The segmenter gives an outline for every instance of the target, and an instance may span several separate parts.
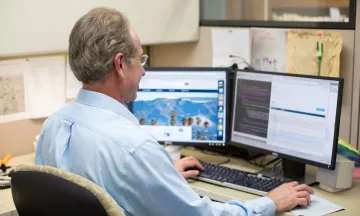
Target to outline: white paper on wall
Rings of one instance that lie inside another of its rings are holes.
[[[69,64],[69,62],[67,59],[66,70],[66,98],[70,99],[76,97],[80,88],[82,87],[82,83],[79,81],[77,79],[74,75]]]
[[[250,34],[250,29],[222,28],[213,28],[211,36],[212,38],[212,67],[229,67],[235,63],[238,65],[238,68],[242,69],[246,67],[250,64],[251,41]]]
[[[254,69],[263,71],[276,72],[286,72],[287,45],[287,30],[267,29],[251,29],[252,43],[252,51],[251,64]]]
[[[47,117],[52,114],[59,109],[65,104],[65,56],[55,56],[53,57],[30,58],[28,61],[29,65],[29,70],[25,74],[26,98],[27,96],[28,105],[27,107],[29,118],[40,118]]]

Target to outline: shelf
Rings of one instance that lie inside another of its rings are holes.
[[[332,7],[343,8],[349,8],[350,6],[349,4],[350,0],[270,0],[269,2],[272,8],[280,9],[281,8],[328,8]]]
[[[200,26],[213,26],[236,27],[252,27],[275,28],[288,28],[321,29],[355,29],[355,20],[356,0],[266,0],[225,0],[222,2],[226,2],[224,17],[210,18],[200,18]],[[331,18],[331,8],[339,8],[341,16],[339,20],[335,21]],[[211,1],[202,0],[203,4],[206,4],[209,8],[216,9],[215,6],[209,7]],[[205,8],[204,10],[209,17],[213,17],[214,10],[205,11]],[[223,13],[224,8],[224,7],[217,9]]]

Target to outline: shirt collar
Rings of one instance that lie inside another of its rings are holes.
[[[76,102],[81,103],[86,105],[103,109],[109,110],[129,120],[135,124],[139,124],[138,120],[136,118],[128,109],[125,105],[110,97],[104,94],[98,92],[86,90],[81,88],[78,93],[76,100]]]

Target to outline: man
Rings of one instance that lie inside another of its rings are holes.
[[[188,119],[184,117],[182,120],[183,126],[188,126]]]
[[[201,125],[201,121],[200,117],[196,117],[196,125],[200,127]]]
[[[205,131],[208,132],[209,122],[207,121],[205,121],[204,124]]]
[[[156,125],[157,121],[154,119],[151,120],[151,125]]]
[[[145,125],[146,124],[146,120],[143,118],[141,118],[139,122],[140,122],[140,125]]]
[[[188,125],[191,126],[193,125],[193,118],[191,117],[189,118],[188,119]]]
[[[162,146],[158,144],[151,134],[141,129],[138,121],[123,104],[135,100],[140,80],[144,73],[143,67],[147,58],[143,54],[140,42],[134,31],[130,28],[126,19],[121,13],[111,9],[97,8],[87,13],[77,21],[71,32],[69,42],[69,59],[72,70],[77,79],[83,83],[83,87],[79,92],[75,101],[65,106],[47,119],[43,126],[39,140],[36,155],[36,164],[53,166],[76,173],[95,182],[107,191],[125,211],[127,215],[189,215],[193,216],[202,215],[260,215],[265,216],[288,210],[298,205],[306,206],[309,202],[309,193],[313,192],[308,186],[292,183],[281,186],[264,197],[245,203],[234,201],[227,203],[212,202],[209,198],[200,198],[186,182],[185,178],[197,175],[199,171],[185,171],[189,168],[204,169],[197,160],[191,157],[174,162]]]

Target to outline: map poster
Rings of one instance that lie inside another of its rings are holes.
[[[24,80],[24,71],[26,71],[27,63],[26,65],[26,60],[20,60],[0,61],[0,123],[11,121],[20,120],[26,118],[26,108]]]

